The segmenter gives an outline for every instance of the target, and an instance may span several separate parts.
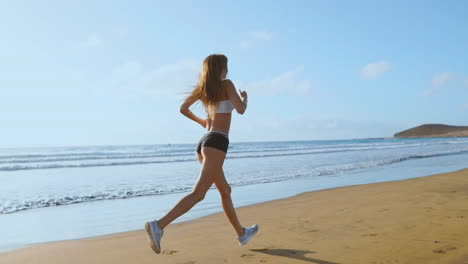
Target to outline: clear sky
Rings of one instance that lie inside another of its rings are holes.
[[[425,123],[440,123],[452,125],[468,125],[468,1],[161,1],[19,1],[0,1],[0,147],[15,147],[195,143],[205,131],[202,127],[178,113],[185,92],[195,84],[204,57],[213,53],[222,53],[229,57],[229,77],[238,88],[249,92],[249,106],[244,116],[234,114],[230,142],[254,141],[344,139],[391,136],[396,132]],[[192,109],[197,114],[204,115],[200,105]]]

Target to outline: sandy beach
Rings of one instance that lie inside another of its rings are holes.
[[[191,221],[174,224],[167,227],[162,241],[163,253],[157,256],[150,248],[144,229],[134,231],[81,239],[40,244],[0,254],[0,263],[36,263],[40,264],[63,263],[186,263],[321,263],[468,263],[468,168],[459,171],[399,181],[352,186],[305,193],[289,198],[238,208],[238,215],[244,225],[258,224],[261,230],[246,246],[239,246],[235,238],[235,233],[222,212]]]

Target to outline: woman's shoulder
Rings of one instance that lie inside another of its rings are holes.
[[[221,84],[222,90],[222,92],[219,98],[219,100],[228,100],[230,96],[229,97],[230,92],[233,88],[234,86],[231,80],[227,79],[223,79]]]
[[[225,79],[223,80],[222,81],[223,87],[227,88],[231,88],[231,90],[234,86],[233,82],[229,79]]]

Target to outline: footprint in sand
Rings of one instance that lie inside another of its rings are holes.
[[[387,264],[400,263],[398,259],[396,259],[394,260],[381,261],[375,262],[377,261],[372,262],[372,264]]]
[[[453,250],[456,250],[457,248],[453,246],[448,245],[437,249],[432,250],[432,252],[437,253],[446,253]]]
[[[178,252],[179,251],[173,250],[163,250],[162,254],[169,255],[171,255]]]
[[[315,229],[311,229],[313,230],[308,230],[302,233],[311,233],[319,231]]]

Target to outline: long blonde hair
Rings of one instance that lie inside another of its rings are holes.
[[[227,74],[227,64],[228,60],[226,56],[222,54],[212,54],[205,58],[203,62],[201,71],[199,75],[198,82],[197,84],[187,97],[187,99],[191,101],[195,101],[200,100],[202,103],[209,117],[213,118],[215,111],[216,102],[221,95],[222,90],[221,88],[222,84],[221,73],[225,69]]]

